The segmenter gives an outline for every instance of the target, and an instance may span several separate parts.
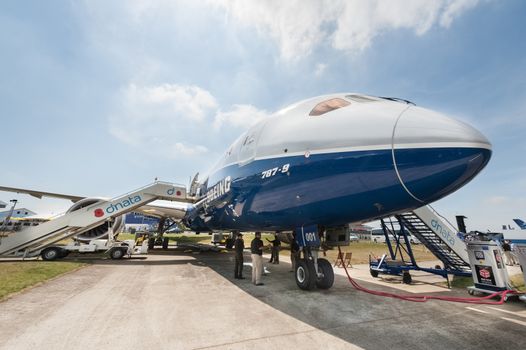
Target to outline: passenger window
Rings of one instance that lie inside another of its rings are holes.
[[[319,103],[313,108],[309,114],[309,116],[319,116],[334,110],[350,105],[350,102],[347,101],[340,98],[334,98]]]

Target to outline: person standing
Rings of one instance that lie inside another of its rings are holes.
[[[269,240],[267,237],[266,240],[272,244],[271,251],[271,258],[268,263],[279,264],[279,254],[281,243],[277,235],[278,234],[274,234],[274,240]]]
[[[261,278],[263,270],[262,254],[263,250],[263,242],[261,239],[261,233],[256,231],[255,237],[251,242],[251,247],[252,269],[252,282],[257,286],[264,285],[261,282]]]
[[[236,239],[234,243],[235,255],[235,278],[238,279],[244,279],[243,274],[243,266],[244,260],[243,256],[244,246],[244,241],[241,233],[238,233]]]

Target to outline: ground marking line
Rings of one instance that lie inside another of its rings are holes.
[[[489,312],[478,309],[470,307],[466,307],[466,309],[467,309],[478,312],[486,314],[489,314],[487,313]]]
[[[505,317],[499,317],[502,319],[515,323],[525,326],[526,326],[526,322],[513,319]]]
[[[486,307],[497,311],[498,311],[510,314],[516,316],[523,317],[521,318],[526,318],[526,315],[523,315],[519,313],[510,311],[504,309],[500,309],[495,307],[488,306]]]

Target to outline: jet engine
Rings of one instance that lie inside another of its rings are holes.
[[[100,225],[93,228],[74,237],[75,240],[85,243],[90,241],[94,239],[104,239],[108,237],[109,226],[109,222],[105,222]],[[77,210],[81,209],[99,202],[105,200],[101,198],[85,198],[73,204],[68,210],[67,213],[73,212]],[[123,216],[119,216],[114,218],[112,225],[113,227],[114,237],[117,237],[123,228],[124,224]]]

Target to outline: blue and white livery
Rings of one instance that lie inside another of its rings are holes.
[[[278,112],[250,128],[229,147],[207,177],[202,180],[198,192],[204,199],[188,212],[184,220],[193,230],[251,230],[272,231],[289,230],[310,225],[332,226],[353,222],[370,220],[417,208],[437,200],[457,190],[468,182],[485,167],[491,156],[491,144],[482,134],[469,125],[400,99],[374,97],[349,93],[315,97],[295,104]]]

